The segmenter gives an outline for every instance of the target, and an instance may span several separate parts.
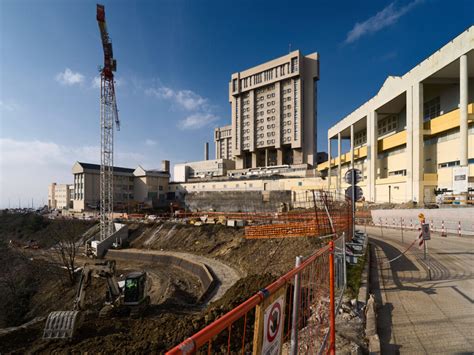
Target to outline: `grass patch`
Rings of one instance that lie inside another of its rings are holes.
[[[351,299],[358,297],[358,294],[361,283],[361,279],[367,257],[368,248],[367,247],[365,254],[358,258],[358,263],[354,265],[350,264],[347,265],[347,293]]]

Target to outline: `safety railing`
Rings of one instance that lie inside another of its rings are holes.
[[[334,353],[335,345],[335,313],[345,288],[345,258],[344,253],[345,243],[344,236],[338,238],[334,233],[332,239],[327,245],[306,258],[298,257],[294,268],[235,308],[167,352],[167,354],[204,354],[227,353],[225,354],[272,353],[276,350],[285,349],[289,354],[306,353],[316,354],[323,353]]]

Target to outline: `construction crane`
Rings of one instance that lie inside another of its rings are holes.
[[[114,73],[116,70],[117,63],[113,56],[112,44],[107,29],[105,18],[105,10],[103,5],[97,4],[97,19],[100,32],[104,55],[104,65],[100,70],[101,84],[100,111],[101,141],[100,189],[100,233],[99,240],[102,241],[109,237],[114,233],[113,218],[113,175],[114,123],[120,130],[120,124],[117,107],[114,84]]]

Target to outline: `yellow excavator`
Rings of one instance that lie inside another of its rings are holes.
[[[128,311],[131,317],[135,317],[140,316],[150,303],[150,298],[147,294],[147,276],[146,272],[133,272],[127,275],[122,286],[115,278],[115,260],[106,260],[108,261],[93,263],[86,263],[83,268],[80,280],[76,294],[72,311],[55,311],[50,313],[47,318],[43,334],[43,339],[68,339],[73,338],[76,331],[80,326],[84,320],[85,302],[86,291],[93,278],[97,278],[105,280],[107,285],[107,300],[99,313],[99,317],[109,317],[115,311],[122,313],[122,311]]]

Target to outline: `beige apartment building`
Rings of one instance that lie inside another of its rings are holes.
[[[304,56],[298,51],[294,51],[286,55],[246,70],[232,74],[229,86],[229,101],[231,105],[232,120],[230,138],[224,143],[220,133],[229,134],[228,126],[219,128],[215,131],[216,137],[216,157],[227,156],[231,154],[236,163],[236,169],[244,169],[269,166],[282,165],[305,164],[314,165],[316,161],[316,144],[317,112],[316,107],[317,81],[319,77],[319,57],[317,53]],[[231,143],[231,149],[224,145]]]
[[[75,211],[94,210],[99,208],[100,196],[100,165],[80,162],[76,162],[72,168],[72,172],[74,176],[74,193],[73,208]],[[113,167],[113,174],[114,204],[126,204],[134,200],[134,169],[118,167]]]
[[[232,126],[230,125],[219,127],[220,128],[215,128],[214,132],[215,152],[215,159],[223,159],[232,160]]]
[[[48,209],[68,209],[73,207],[72,204],[73,199],[74,189],[73,185],[67,184],[61,184],[53,183],[48,186]]]
[[[140,166],[133,171],[134,181],[134,200],[138,202],[143,202],[152,207],[157,207],[160,205],[164,205],[166,200],[166,194],[168,191],[168,187],[170,175],[167,170],[157,170],[159,169],[146,170]]]
[[[114,208],[119,209],[126,209],[131,206],[139,204],[151,207],[158,207],[165,204],[166,196],[170,176],[169,173],[169,161],[163,161],[161,170],[156,169],[146,170],[140,166],[135,169],[119,167],[113,167],[114,177]],[[74,194],[73,207],[74,211],[94,210],[98,209],[100,198],[100,165],[80,162],[76,162],[73,167],[72,171],[74,176]]]
[[[348,187],[343,178],[346,171],[353,166],[363,171],[363,180],[360,184],[366,200],[377,202],[406,202],[411,200],[420,203],[435,202],[435,192],[447,191],[462,194],[474,185],[474,25],[402,76],[389,76],[377,94],[328,130],[328,149],[330,160],[317,167],[328,175],[327,186],[342,192]],[[349,152],[342,152],[342,140],[350,140]],[[337,142],[335,155],[332,140]]]

